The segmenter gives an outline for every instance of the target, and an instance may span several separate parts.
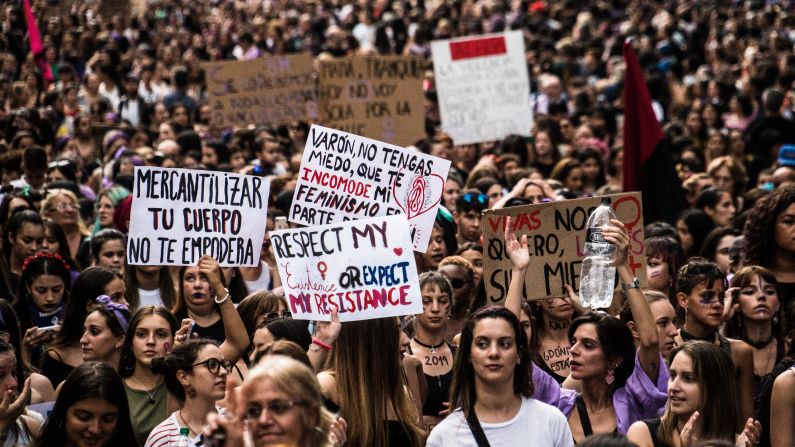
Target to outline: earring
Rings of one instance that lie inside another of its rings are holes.
[[[614,383],[615,379],[614,372],[615,372],[613,367],[609,367],[607,371],[607,375],[605,379],[605,380],[608,385],[612,385]]]

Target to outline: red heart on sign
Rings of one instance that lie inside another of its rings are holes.
[[[393,251],[397,256],[401,256],[403,252],[403,249],[399,247],[398,248],[394,248]]]

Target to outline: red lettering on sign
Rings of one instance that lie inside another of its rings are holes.
[[[450,43],[450,49],[452,61],[502,54],[507,54],[506,42],[504,37],[492,37],[488,38],[477,39]]]

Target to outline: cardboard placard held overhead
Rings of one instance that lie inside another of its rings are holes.
[[[505,300],[510,279],[512,264],[505,250],[504,230],[507,216],[511,216],[511,224],[518,239],[524,234],[528,235],[528,243],[531,259],[525,280],[524,297],[529,300],[566,296],[565,284],[571,285],[576,293],[579,289],[580,274],[588,216],[600,203],[600,197],[569,200],[495,210],[486,210],[482,218],[482,229],[484,244],[484,280],[488,302],[499,303]],[[645,264],[642,201],[640,192],[612,194],[612,208],[618,219],[624,223],[630,236],[629,263],[636,277],[645,285]]]
[[[292,55],[263,57],[247,61],[233,61],[211,62],[203,64],[212,112],[212,124],[218,127],[285,124],[295,121],[317,119],[317,107],[312,56],[306,53]]]
[[[458,39],[434,41],[431,46],[433,58],[435,78],[443,130],[450,135],[457,145],[502,139],[511,134],[530,136],[532,117],[529,99],[530,91],[523,33],[519,30],[505,33]]]
[[[404,214],[409,224],[414,250],[425,252],[428,243],[438,207],[441,202],[445,181],[452,162],[447,160],[334,129],[313,125],[309,131],[289,216],[291,222],[310,226],[363,218],[396,214]]]
[[[422,301],[408,224],[404,216],[397,215],[270,232],[270,237],[288,305],[293,318],[330,321],[332,310],[338,309],[340,321],[362,320],[422,313]]]
[[[320,122],[325,126],[401,146],[413,145],[425,136],[424,123],[424,95],[422,87],[425,61],[420,57],[383,56],[379,57],[350,57],[319,61],[320,105]]]
[[[260,253],[265,232],[269,191],[269,178],[202,170],[149,167],[136,167],[134,172],[133,197],[127,246],[127,262],[132,265],[196,265],[203,254],[211,255],[222,266],[257,266],[260,261]]]

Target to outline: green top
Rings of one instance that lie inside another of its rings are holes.
[[[167,410],[167,391],[165,386],[162,382],[152,390],[138,390],[130,388],[125,381],[124,386],[128,401],[130,412],[131,421],[137,440],[139,446],[145,445],[148,436],[154,428],[168,417]]]

